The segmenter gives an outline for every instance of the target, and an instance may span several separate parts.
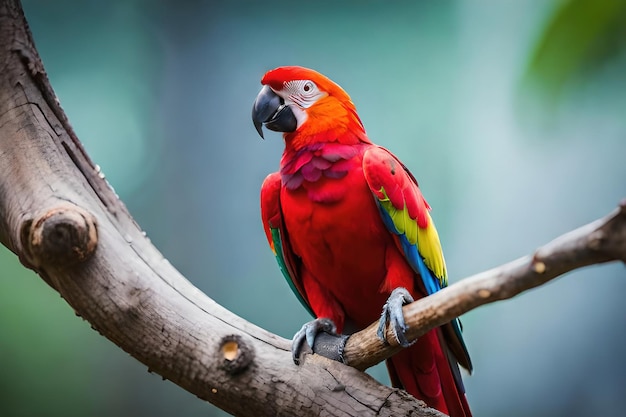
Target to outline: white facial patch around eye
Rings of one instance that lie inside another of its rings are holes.
[[[288,94],[288,98],[302,108],[307,108],[313,105],[318,100],[326,95],[326,93],[320,91],[315,83],[309,80],[291,80],[293,81],[285,82],[284,89]]]

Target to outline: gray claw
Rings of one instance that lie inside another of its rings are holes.
[[[401,346],[406,347],[410,346],[412,343],[408,341],[405,335],[408,328],[405,322],[402,310],[403,305],[409,304],[414,301],[408,290],[402,287],[394,289],[383,307],[377,331],[377,335],[383,342],[388,343],[388,342],[385,336],[385,330],[388,322],[390,324],[394,335],[397,341]]]
[[[332,320],[328,318],[319,318],[312,321],[305,323],[299,331],[294,336],[292,340],[292,358],[295,364],[299,365],[300,362],[299,357],[303,347],[305,340],[309,346],[313,347],[317,335],[322,332],[337,336],[336,326]]]

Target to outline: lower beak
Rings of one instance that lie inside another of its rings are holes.
[[[285,104],[283,99],[273,91],[270,87],[266,85],[260,91],[253,105],[252,114],[252,119],[255,127],[260,136],[263,138],[262,126],[274,131],[283,132],[292,132],[296,130],[297,126],[297,120],[289,106]]]

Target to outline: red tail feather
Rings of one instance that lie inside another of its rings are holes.
[[[465,391],[460,378],[456,379],[454,374],[458,374],[458,366],[455,360],[451,361],[444,345],[442,348],[440,330],[436,329],[419,338],[415,344],[395,355],[386,362],[393,386],[402,388],[417,398],[425,401],[427,405],[453,417],[471,417],[472,415],[465,395]]]

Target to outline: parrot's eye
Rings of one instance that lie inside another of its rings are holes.
[[[284,89],[288,95],[288,99],[303,108],[307,108],[314,104],[318,99],[326,95],[325,93],[321,92],[313,81],[309,80],[294,80],[284,83]]]

